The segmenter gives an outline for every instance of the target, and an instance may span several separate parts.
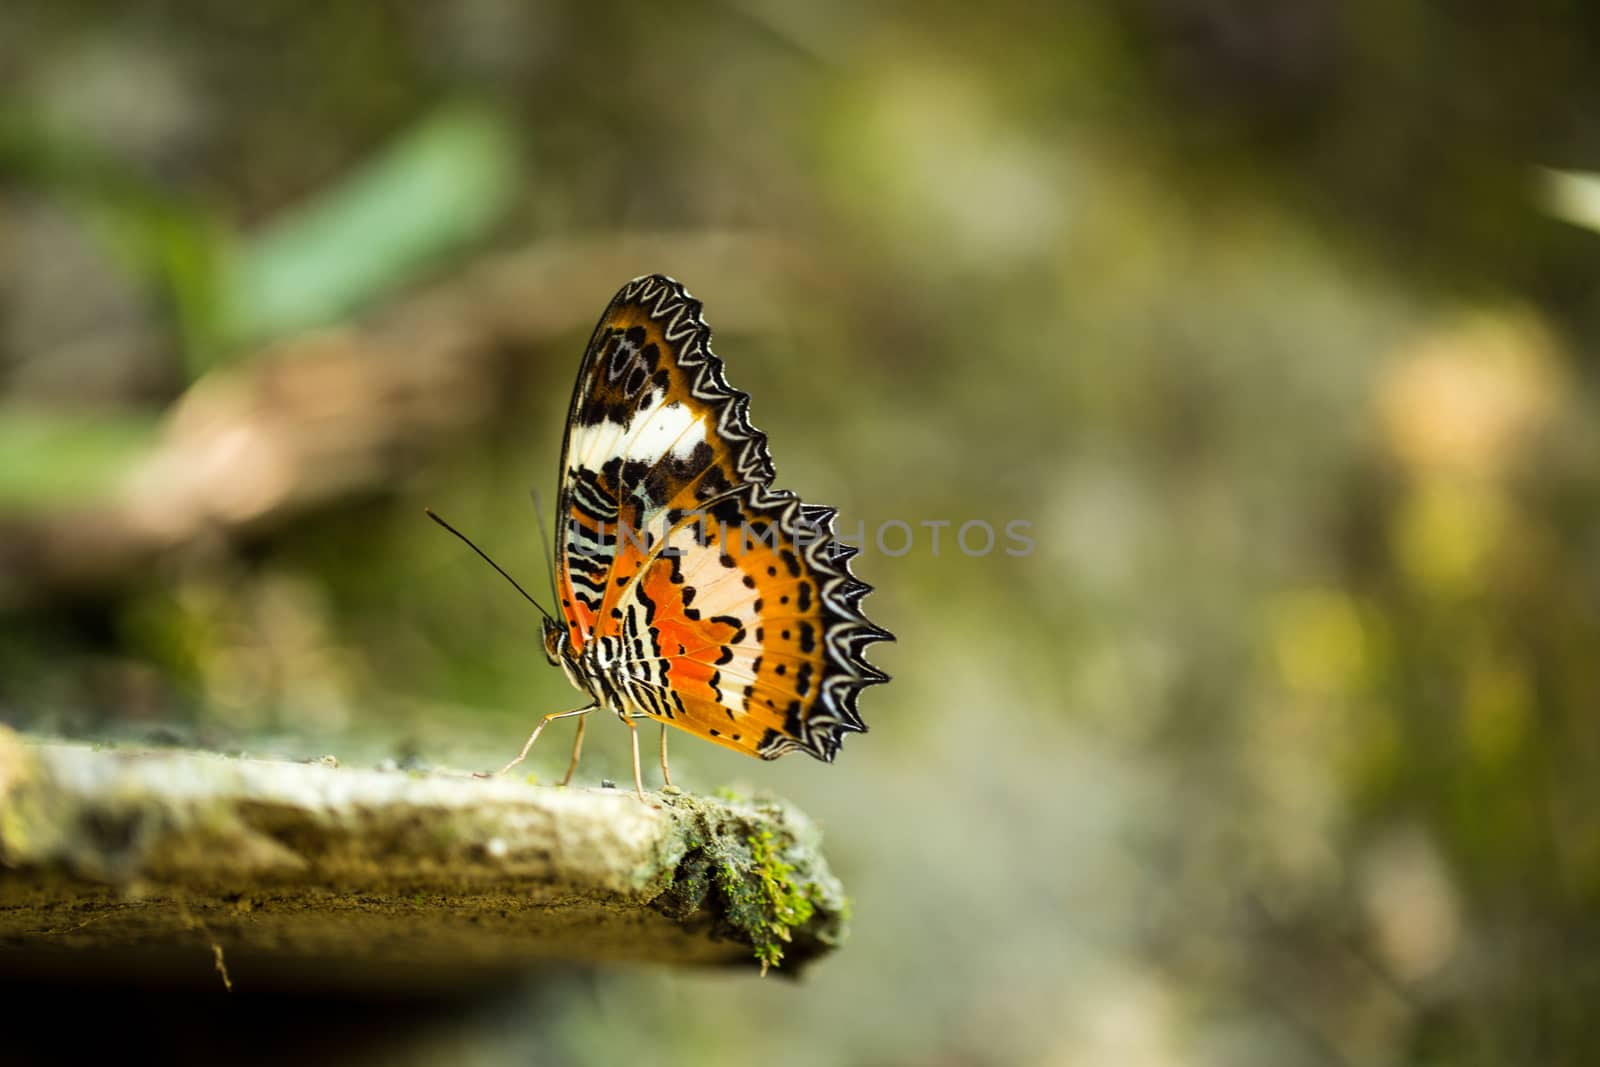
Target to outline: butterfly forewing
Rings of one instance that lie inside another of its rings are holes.
[[[749,397],[726,386],[720,361],[709,350],[710,331],[700,316],[700,304],[669,278],[649,276],[632,281],[615,296],[595,329],[580,370],[569,414],[562,463],[562,491],[557,510],[563,521],[557,567],[574,643],[582,643],[600,613],[607,572],[637,567],[643,556],[630,548],[663,531],[668,509],[687,510],[749,482],[769,482],[773,473],[763,434],[751,427],[745,414]]]
[[[764,436],[747,421],[748,396],[727,386],[697,302],[672,280],[650,275],[620,290],[596,328],[579,375],[564,448],[558,580],[564,612],[574,646],[596,638],[617,638],[621,656],[609,668],[605,686],[628,711],[649,715],[744,753],[771,759],[795,747],[831,761],[845,733],[865,731],[854,704],[860,688],[886,679],[863,658],[866,644],[890,637],[861,616],[858,604],[869,588],[851,575],[846,561],[856,553],[832,535],[833,509],[806,505],[791,493],[771,489],[772,468]]]

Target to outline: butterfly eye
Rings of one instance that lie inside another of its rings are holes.
[[[559,665],[561,648],[566,640],[566,631],[560,626],[553,623],[547,622],[544,628],[543,638],[544,650],[549,661],[553,665]]]

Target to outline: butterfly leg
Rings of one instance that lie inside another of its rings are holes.
[[[642,775],[641,771],[637,727],[631,722],[631,717],[624,715],[621,719],[630,730],[632,745],[633,768],[636,788],[636,795],[642,804],[644,801],[642,786]]]
[[[483,773],[475,773],[474,776],[479,778],[496,777],[504,774],[525,760],[534,743],[547,725],[555,719],[584,715],[594,710],[597,706],[592,704],[581,708],[557,713],[551,713],[544,716],[528,738],[518,756],[492,775]]]
[[[579,760],[587,719],[586,717],[580,717],[577,725],[573,748],[568,768],[560,783],[561,786],[567,786],[570,782]]]
[[[660,759],[665,787],[672,787],[668,766],[667,751],[667,725],[664,721],[661,725],[660,750]]]

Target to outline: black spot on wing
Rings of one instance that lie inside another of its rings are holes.
[[[702,439],[684,457],[670,452],[656,461],[643,481],[643,488],[650,503],[656,507],[663,506],[672,499],[686,486],[711,468],[714,460],[714,451],[708,443]],[[675,523],[681,515],[668,520]]]
[[[706,509],[705,513],[708,518],[728,530],[739,530],[743,528],[744,513],[737,497],[728,497],[711,504]]]
[[[623,393],[630,398],[638,394],[643,387],[648,376],[644,367],[635,361],[623,385]]]
[[[711,466],[705,472],[695,490],[695,496],[697,500],[704,501],[723,495],[732,489],[732,484],[723,470],[719,467]]]
[[[791,700],[786,707],[784,723],[785,730],[791,737],[802,737],[805,733],[805,728],[801,702],[797,700]]]
[[[629,460],[622,457],[612,457],[602,465],[598,481],[601,487],[615,500],[619,501],[626,495],[625,490],[641,483],[649,469],[649,463],[637,459]]]

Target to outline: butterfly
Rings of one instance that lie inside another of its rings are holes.
[[[563,441],[552,582],[559,616],[545,611],[542,642],[546,656],[588,700],[582,707],[545,715],[501,775],[523,761],[545,727],[559,718],[579,719],[564,785],[577,767],[588,714],[609,710],[631,730],[636,794],[643,799],[636,719],[660,721],[662,778],[668,786],[667,726],[768,761],[795,749],[832,763],[846,734],[867,732],[856,706],[860,690],[889,679],[865,659],[866,646],[893,636],[867,620],[859,606],[871,587],[853,576],[848,562],[859,550],[838,540],[832,527],[836,511],[772,486],[774,469],[765,437],[748,419],[749,396],[728,385],[699,302],[669,276],[649,275],[631,280],[614,295],[593,332],[578,372]]]

